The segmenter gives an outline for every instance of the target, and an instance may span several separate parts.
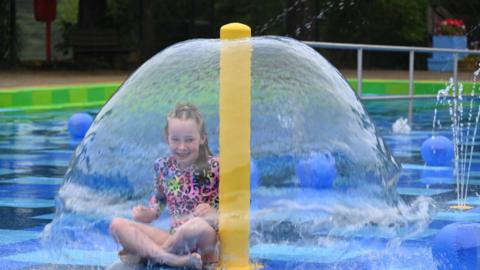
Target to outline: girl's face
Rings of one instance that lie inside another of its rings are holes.
[[[184,169],[195,163],[198,158],[200,145],[204,143],[205,139],[201,135],[197,123],[192,119],[187,119],[169,118],[168,123],[167,138],[171,153],[177,160],[179,164],[180,168]]]

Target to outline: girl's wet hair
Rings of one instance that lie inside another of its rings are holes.
[[[208,138],[203,118],[200,113],[197,107],[191,103],[186,102],[182,103],[178,103],[174,109],[168,113],[167,118],[165,129],[165,133],[168,139],[168,119],[174,118],[182,120],[186,120],[190,119],[194,120],[197,124],[199,129],[200,134],[204,139],[204,143],[200,145],[199,150],[199,155],[196,164],[201,170],[202,172],[208,168],[208,159],[212,154],[208,144]]]

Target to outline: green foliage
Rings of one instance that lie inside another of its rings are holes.
[[[478,15],[480,12],[480,1],[462,0],[458,0],[454,1],[448,0],[430,0],[432,6],[441,6],[447,10],[455,17],[461,18],[462,17],[472,17],[477,18],[476,21],[479,22]]]
[[[131,5],[132,5],[132,1],[126,0],[107,0],[107,16],[110,23],[109,27],[115,28],[119,36],[120,42],[123,47],[127,47],[135,45],[130,34],[132,30],[131,18],[130,13],[134,10]]]
[[[159,34],[159,43],[164,47],[182,40],[188,39],[189,30],[189,13],[191,9],[190,5],[192,1],[182,1],[168,0],[166,1],[154,1],[153,7],[154,31]]]
[[[329,1],[322,1],[321,9],[326,13],[320,20],[320,31],[322,40],[327,41],[356,43],[385,44],[397,45],[402,44],[422,44],[426,42],[428,37],[426,26],[426,11],[428,3],[427,0],[419,0],[415,1],[405,0],[371,0],[367,1],[334,2],[333,6],[329,6]]]
[[[78,18],[78,0],[57,0],[57,15],[56,20],[67,23],[71,24],[75,24],[77,22]]]
[[[248,25],[252,25],[253,19],[253,12],[252,12],[254,4],[262,5],[262,3],[255,3],[254,1],[246,0],[219,0],[215,2],[215,10],[217,25],[219,28],[222,25],[232,22],[238,22],[243,23]],[[261,0],[257,2],[262,2]]]
[[[427,20],[426,15],[428,0],[345,0],[334,1],[328,0],[280,1],[276,0],[253,1],[249,0],[216,0],[215,5],[215,19],[218,27],[228,22],[237,21],[245,23],[251,26],[254,34],[261,35],[289,35],[295,38],[295,33],[287,33],[285,19],[289,17],[290,28],[306,31],[316,31],[322,41],[381,44],[409,44],[422,45],[429,41],[426,25]],[[307,7],[315,8],[315,12],[311,10],[307,11]],[[317,24],[318,28],[308,26]]]
[[[10,28],[9,30],[10,25],[9,20],[10,16],[9,11],[10,13],[10,8],[9,1],[0,1],[0,56],[0,62],[4,62],[8,58],[8,54],[10,45],[11,38]]]
[[[65,54],[69,52],[71,44],[70,38],[71,32],[78,20],[78,8],[79,0],[61,0],[57,2],[57,16],[54,22],[56,28],[57,26],[60,30],[61,35],[61,39],[55,46],[55,48]]]
[[[428,0],[392,0],[338,1],[334,2],[322,0],[320,6],[320,17],[318,23],[320,41],[352,43],[371,44],[417,46],[424,46],[428,44],[429,38],[427,30],[427,15]],[[365,52],[364,57],[364,67],[369,68],[406,68],[408,64],[408,57],[401,53],[381,52]],[[334,51],[330,50],[323,54],[337,66],[353,68],[356,64],[356,51]]]
[[[309,37],[317,37],[322,41],[356,43],[423,46],[429,43],[426,17],[429,0],[296,0],[263,0],[259,1],[247,0],[156,0],[142,1],[120,0],[107,0],[108,27],[116,29],[124,46],[150,53],[156,52],[174,43],[192,38],[218,38],[219,28],[226,23],[235,22],[245,23],[251,27],[253,35],[289,35],[296,38],[295,33],[287,33],[300,27],[303,35],[306,31],[316,31]],[[69,31],[75,23],[78,10],[78,0],[60,0],[58,9],[59,19],[65,31]],[[430,0],[432,2],[450,2],[452,1]],[[368,64],[368,55],[364,62]]]

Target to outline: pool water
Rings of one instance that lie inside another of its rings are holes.
[[[78,142],[71,139],[67,130],[67,122],[69,117],[80,110],[64,110],[31,113],[21,112],[0,112],[0,269],[104,269],[117,261],[116,252],[100,252],[93,250],[62,250],[63,256],[56,256],[45,250],[40,243],[40,235],[45,225],[53,219],[55,210],[54,197],[61,184],[72,154]],[[253,247],[251,251],[252,257],[261,261],[267,269],[430,269],[434,267],[429,249],[436,234],[443,226],[459,221],[480,222],[480,199],[476,194],[480,186],[480,152],[476,146],[473,158],[469,192],[467,202],[475,208],[467,211],[454,211],[449,209],[449,205],[455,204],[457,196],[455,190],[456,186],[450,168],[442,167],[434,169],[425,167],[420,155],[420,147],[423,141],[431,136],[435,100],[414,100],[411,105],[406,99],[395,101],[364,101],[366,108],[376,125],[379,135],[383,137],[395,157],[402,165],[402,171],[398,183],[397,191],[404,201],[411,202],[420,196],[429,197],[436,201],[437,212],[427,229],[404,240],[401,246],[408,256],[395,262],[370,261],[364,257],[362,251],[366,247],[352,243],[348,254],[337,255],[334,248],[300,248],[293,249],[287,245],[265,245]],[[391,125],[401,117],[407,118],[410,105],[413,109],[411,130],[410,134],[393,134]],[[451,138],[450,123],[448,112],[444,107],[437,115],[443,125],[437,129],[437,133]],[[368,232],[359,232],[355,239],[361,239],[368,236]],[[94,109],[87,112],[93,115],[98,111]]]

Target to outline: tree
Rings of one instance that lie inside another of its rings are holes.
[[[327,41],[379,44],[402,45],[416,45],[423,44],[427,41],[426,18],[426,11],[428,4],[427,0],[419,0],[415,1],[405,0],[369,0],[367,1],[341,1],[333,3],[329,1],[322,1],[321,8],[323,15],[320,19],[320,25],[321,39]]]
[[[412,1],[408,0],[379,0],[351,1],[321,1],[319,17],[319,33],[321,41],[352,43],[418,46],[425,46],[429,41],[427,30],[427,23],[426,12],[428,5],[427,0]],[[405,68],[408,64],[408,58],[403,54],[395,53],[367,52],[364,57],[364,66],[369,67],[386,67]],[[334,63],[350,66],[355,65],[355,51],[337,51],[329,54]]]
[[[317,16],[317,10],[316,10],[318,1],[314,0],[296,1],[298,0],[285,0],[286,4],[285,27],[286,33],[288,36],[302,40],[315,40],[317,36],[316,34],[317,30],[316,26]]]
[[[77,27],[82,29],[101,28],[107,26],[107,0],[79,0],[78,18],[78,22]]]
[[[0,1],[0,36],[3,38],[0,38],[0,63],[7,63],[8,60],[10,66],[14,65],[17,59],[17,54],[18,42],[16,33],[17,31],[16,20],[15,1],[11,0],[9,1]]]

